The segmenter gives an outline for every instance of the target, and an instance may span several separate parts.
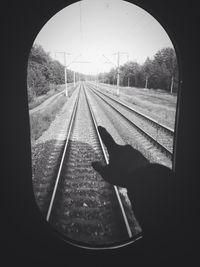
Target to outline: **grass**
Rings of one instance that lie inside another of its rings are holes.
[[[119,98],[128,102],[132,104],[136,108],[143,113],[147,115],[173,129],[175,124],[176,109],[177,95],[168,93],[162,90],[158,90],[141,88],[132,88],[120,87],[120,93]],[[116,96],[116,86],[105,86],[106,91]]]
[[[66,85],[55,85],[53,88],[44,95],[38,96],[40,97],[35,97],[33,101],[29,103],[29,110],[33,109],[41,104],[50,97],[64,90],[65,86]]]
[[[36,112],[30,115],[30,119],[31,137],[31,141],[33,142],[39,138],[42,134],[44,131],[48,129],[51,123],[55,118],[57,114],[61,109],[67,100],[67,97],[64,95],[60,95],[60,96],[57,101],[52,103],[52,105],[47,106],[47,108],[41,112],[41,111]]]
[[[32,114],[29,113],[30,122],[31,138],[31,142],[33,142],[37,140],[43,133],[45,131],[48,129],[52,122],[55,118],[57,114],[61,109],[67,100],[71,96],[75,89],[74,86],[69,86],[68,89],[68,97],[65,96],[65,94],[61,94],[57,96],[55,100],[50,102],[50,103],[43,108],[33,112]],[[32,104],[32,109],[41,104],[51,96],[56,94],[57,93],[62,91],[65,87],[65,85],[59,85],[55,90],[55,88],[50,91],[45,95],[37,98],[35,102],[33,103]]]

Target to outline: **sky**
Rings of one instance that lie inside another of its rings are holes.
[[[119,65],[123,64],[129,60],[135,61],[141,64],[145,61],[147,57],[152,58],[157,51],[165,47],[173,47],[171,40],[164,29],[154,17],[141,8],[128,2],[120,0],[82,0],[66,7],[53,16],[43,27],[37,36],[34,42],[41,45],[45,51],[50,53],[51,57],[59,61],[64,65],[64,54],[59,52],[66,52],[66,64],[69,69],[86,74],[96,74],[100,72],[108,72],[112,67],[116,67],[118,58],[117,54],[119,51]]]

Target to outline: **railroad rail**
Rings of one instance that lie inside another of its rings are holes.
[[[172,159],[173,153],[173,139],[174,131],[171,129],[161,124],[147,116],[141,113],[130,107],[121,101],[116,99],[105,93],[101,91],[100,91],[95,87],[90,84],[88,86],[97,97],[98,97],[108,105],[111,107],[135,128],[143,135],[149,140],[159,149],[166,154],[166,156]],[[138,122],[134,122],[134,120],[130,118],[132,114],[130,114],[124,113],[124,110],[120,109],[119,105],[124,108],[128,110],[129,112],[136,114],[136,116],[147,122],[151,124],[152,125],[149,129],[149,124],[148,127],[148,131],[146,126],[142,121],[142,124]],[[157,141],[158,135],[161,135],[161,140]],[[161,132],[157,133],[159,128]],[[118,106],[115,105],[117,104]]]
[[[132,107],[123,102],[118,99],[115,98],[109,94],[108,94],[105,92],[100,91],[97,87],[94,88],[102,94],[106,96],[125,107],[129,110],[130,110],[143,119],[149,122],[154,125],[155,125],[155,127],[159,128],[163,131],[164,131],[170,135],[174,136],[174,130],[171,128],[150,117],[146,115]]]
[[[112,246],[118,244],[129,242],[132,238],[136,239],[140,233],[135,224],[135,218],[131,218],[132,214],[125,212],[124,205],[117,187],[114,187],[104,181],[99,174],[95,172],[91,165],[91,162],[98,160],[108,165],[108,160],[97,126],[96,120],[83,85],[81,85],[68,128],[68,132],[61,159],[51,198],[46,216],[46,220],[65,236],[67,236],[72,242],[75,241],[83,245],[99,247]]]

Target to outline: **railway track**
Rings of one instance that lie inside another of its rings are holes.
[[[79,89],[78,96],[74,106],[62,155],[49,206],[46,215],[47,221],[63,235],[69,238],[72,242],[77,241],[78,244],[94,247],[108,247],[123,244],[135,239],[142,232],[136,220],[129,204],[124,197],[119,193],[118,188],[106,183],[98,173],[94,171],[91,165],[92,161],[100,161],[104,164],[108,164],[108,158],[98,132],[95,116],[92,110],[83,85]]]
[[[88,86],[95,94],[97,96],[116,111],[117,112],[132,125],[143,135],[148,139],[159,149],[169,157],[171,161],[172,160],[173,152],[173,145],[174,131],[168,127],[165,126],[136,110],[106,93],[101,91],[93,85],[89,84],[88,85]]]
[[[104,101],[96,94],[91,89],[87,87],[88,96],[95,112],[98,120],[98,124],[103,126],[103,127],[107,128],[113,137],[116,135],[116,142],[123,145],[130,144],[134,148],[138,150],[146,157],[149,162],[162,164],[172,169],[172,161],[170,157],[157,146],[152,139],[136,127],[127,117],[122,114],[115,108],[111,105]],[[117,136],[116,134],[117,130]]]

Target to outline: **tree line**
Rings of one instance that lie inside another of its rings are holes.
[[[44,95],[53,88],[56,88],[56,85],[65,84],[64,71],[64,66],[58,61],[51,58],[48,52],[45,51],[41,45],[34,44],[31,49],[29,56],[28,62],[27,77],[28,101],[30,102],[37,96]],[[73,71],[67,69],[67,82],[69,83],[73,82]]]
[[[178,88],[178,69],[177,60],[175,52],[173,48],[168,47],[160,50],[156,53],[152,59],[148,57],[144,63],[142,64],[132,61],[126,63],[118,68],[113,68],[107,73],[100,73],[99,77],[99,81],[102,82],[112,84],[117,84],[117,76],[118,70],[120,75],[120,86],[126,86],[144,88],[162,89],[169,92],[174,91],[172,92],[177,92]]]
[[[120,86],[124,86],[159,89],[176,92],[178,88],[178,69],[176,55],[173,48],[163,48],[156,53],[152,59],[149,58],[142,64],[132,61],[130,61],[119,67],[120,79]],[[64,66],[58,61],[51,58],[48,52],[44,51],[41,45],[34,44],[30,52],[28,62],[27,77],[28,99],[29,103],[37,96],[44,95],[53,88],[56,88],[56,85],[65,84],[64,73]],[[117,78],[118,68],[112,68],[108,73],[100,73],[98,76],[99,81],[102,82],[112,84],[117,84]],[[93,80],[97,77],[90,75],[84,75],[80,73],[76,73],[76,77],[79,77],[80,80]],[[73,71],[67,69],[67,79],[68,83],[73,82]]]

